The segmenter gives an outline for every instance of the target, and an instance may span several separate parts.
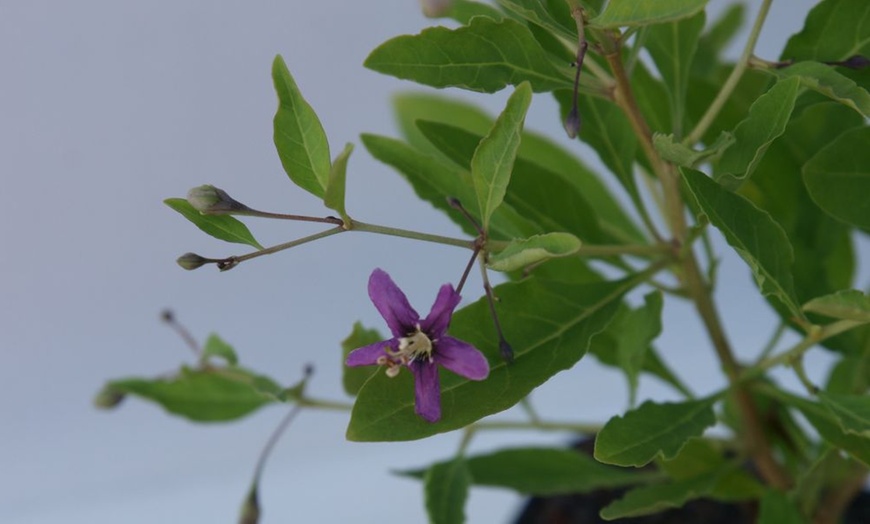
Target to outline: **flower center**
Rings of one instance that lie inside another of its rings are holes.
[[[408,362],[412,362],[420,358],[426,358],[430,363],[433,361],[432,354],[433,347],[432,342],[426,334],[421,331],[418,326],[416,332],[408,336],[399,339],[399,343],[398,352],[401,356],[406,357]]]

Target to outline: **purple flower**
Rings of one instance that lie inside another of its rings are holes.
[[[450,283],[441,287],[429,314],[423,321],[409,303],[406,296],[383,270],[375,269],[369,279],[368,290],[370,298],[386,322],[392,333],[392,338],[353,350],[346,359],[347,366],[385,365],[388,377],[395,377],[404,365],[410,369],[415,379],[415,412],[429,422],[439,421],[441,414],[438,364],[470,380],[483,380],[489,375],[489,365],[482,353],[471,344],[446,335],[453,311],[462,299]]]

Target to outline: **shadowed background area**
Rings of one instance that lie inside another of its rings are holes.
[[[358,142],[360,131],[395,136],[389,96],[402,89],[424,89],[362,68],[367,52],[388,38],[430,26],[414,0],[363,2],[261,2],[217,6],[211,2],[34,1],[0,5],[0,174],[3,184],[0,278],[0,523],[231,522],[235,519],[259,451],[287,407],[268,407],[237,424],[194,425],[132,398],[111,414],[93,409],[90,399],[106,379],[133,375],[156,376],[193,359],[181,340],[158,321],[161,310],[170,307],[201,342],[213,331],[235,346],[243,364],[291,385],[309,362],[317,370],[309,389],[315,396],[347,401],[341,389],[340,343],[356,320],[383,330],[382,320],[368,300],[365,284],[373,267],[386,269],[420,311],[427,311],[440,284],[457,281],[468,258],[466,250],[364,234],[345,234],[244,264],[224,274],[209,267],[186,273],[173,260],[186,250],[217,258],[247,251],[207,237],[161,202],[210,182],[257,209],[313,215],[330,214],[319,202],[290,183],[273,148],[271,119],[277,106],[269,71],[274,55],[280,53],[324,125],[334,156],[347,141],[358,144],[348,169],[348,210],[362,221],[455,236],[460,230],[420,200],[394,172],[371,159]],[[344,441],[347,414],[305,410],[282,441],[267,468],[261,493],[265,522],[418,522],[424,517],[420,484],[389,473],[452,456],[460,439],[457,432],[410,444],[358,444]],[[556,420],[604,421],[627,406],[624,377],[589,358],[541,388],[533,397],[541,413]],[[706,392],[723,383],[696,318],[684,303],[666,302],[665,331],[656,346],[693,389]],[[719,272],[730,284],[719,289],[726,325],[732,329],[738,354],[753,355],[769,336],[774,316],[753,290],[747,268],[729,255]],[[811,0],[775,2],[756,54],[775,59],[789,34],[799,30]],[[520,499],[511,493],[473,488],[466,513],[471,522],[504,522],[519,509]],[[546,95],[534,98],[526,127],[548,133],[596,166],[595,154],[564,137],[556,106]],[[321,229],[310,225],[246,220],[263,245],[277,244]],[[470,451],[534,442],[566,443],[569,436],[502,433],[478,436]],[[485,97],[450,91],[496,112],[503,106],[507,92]],[[640,394],[670,399],[674,393],[644,377]],[[464,293],[468,303],[482,292],[475,272]],[[814,376],[824,376],[823,356],[809,360]],[[709,12],[720,12],[726,2],[712,0]],[[759,1],[752,1],[747,12],[754,17]]]

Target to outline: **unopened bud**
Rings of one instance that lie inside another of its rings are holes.
[[[126,395],[123,391],[111,386],[106,386],[98,392],[94,399],[94,405],[99,408],[104,409],[110,409],[115,407],[123,401]]]
[[[214,260],[205,258],[193,253],[188,252],[177,258],[176,263],[186,270],[194,270],[206,264],[214,262]]]
[[[244,502],[240,513],[239,522],[241,524],[258,524],[260,517],[260,509],[258,500],[256,487],[252,487]]]
[[[248,207],[232,198],[224,191],[211,185],[204,185],[193,188],[187,193],[187,201],[198,211],[204,214],[229,214],[248,211]]]
[[[567,116],[564,123],[564,127],[570,139],[576,138],[579,132],[580,128],[581,122],[578,110],[576,103]]]
[[[446,16],[451,10],[453,6],[453,0],[420,0],[421,7],[423,12],[426,17],[435,18]]]
[[[503,338],[499,341],[499,348],[503,359],[508,363],[512,363],[514,359],[514,353],[511,345]]]
[[[853,69],[861,69],[870,66],[870,58],[860,55],[854,55],[843,61],[839,62],[838,65],[839,65]]]

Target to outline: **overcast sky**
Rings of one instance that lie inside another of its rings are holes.
[[[260,447],[287,409],[272,406],[236,424],[202,426],[169,416],[153,405],[131,398],[113,413],[92,409],[91,398],[106,379],[133,375],[156,376],[192,359],[182,341],[158,321],[160,310],[170,306],[200,341],[214,330],[236,347],[244,364],[292,384],[307,362],[316,365],[312,394],[341,401],[339,344],[356,320],[384,329],[366,294],[366,281],[373,267],[385,268],[423,312],[441,284],[457,280],[468,254],[461,249],[349,233],[244,264],[223,275],[210,268],[185,273],[173,261],[186,250],[217,257],[245,253],[245,248],[212,240],[162,204],[164,197],[183,196],[190,187],[210,182],[256,208],[316,215],[326,214],[320,203],[288,182],[274,151],[271,122],[276,103],[269,72],[274,54],[281,53],[328,133],[334,155],[347,142],[357,143],[348,174],[348,208],[359,220],[457,236],[458,229],[417,199],[398,175],[368,158],[357,137],[363,131],[396,136],[389,107],[390,94],[416,86],[364,70],[362,60],[381,41],[430,26],[414,0],[367,2],[198,2],[36,1],[0,3],[0,174],[2,178],[0,288],[0,523],[234,522]],[[347,414],[305,411],[283,439],[267,469],[263,488],[264,522],[420,522],[423,509],[420,484],[388,473],[452,456],[459,434],[402,444],[357,444],[344,441]],[[587,360],[540,389],[533,397],[543,415],[555,419],[604,420],[626,407],[624,378]],[[669,328],[657,345],[696,391],[708,391],[722,383],[691,309],[670,299],[665,305]],[[753,293],[746,268],[731,256],[723,264],[722,277],[737,282],[720,291],[726,325],[736,329],[735,343],[743,355],[751,356],[769,335],[770,312]],[[758,48],[761,57],[776,58],[787,36],[799,28],[810,0],[776,2]],[[472,522],[502,522],[519,508],[520,498],[497,490],[473,489],[467,512]],[[527,127],[551,133],[594,164],[589,152],[564,139],[554,105],[545,97],[535,97]],[[318,230],[296,224],[248,221],[260,241],[268,246]],[[480,436],[471,451],[535,442],[564,442],[567,436],[514,434]],[[642,392],[668,399],[669,391],[644,380]],[[467,303],[479,297],[480,281],[472,281],[464,294]],[[491,111],[503,106],[506,92],[485,99]]]

